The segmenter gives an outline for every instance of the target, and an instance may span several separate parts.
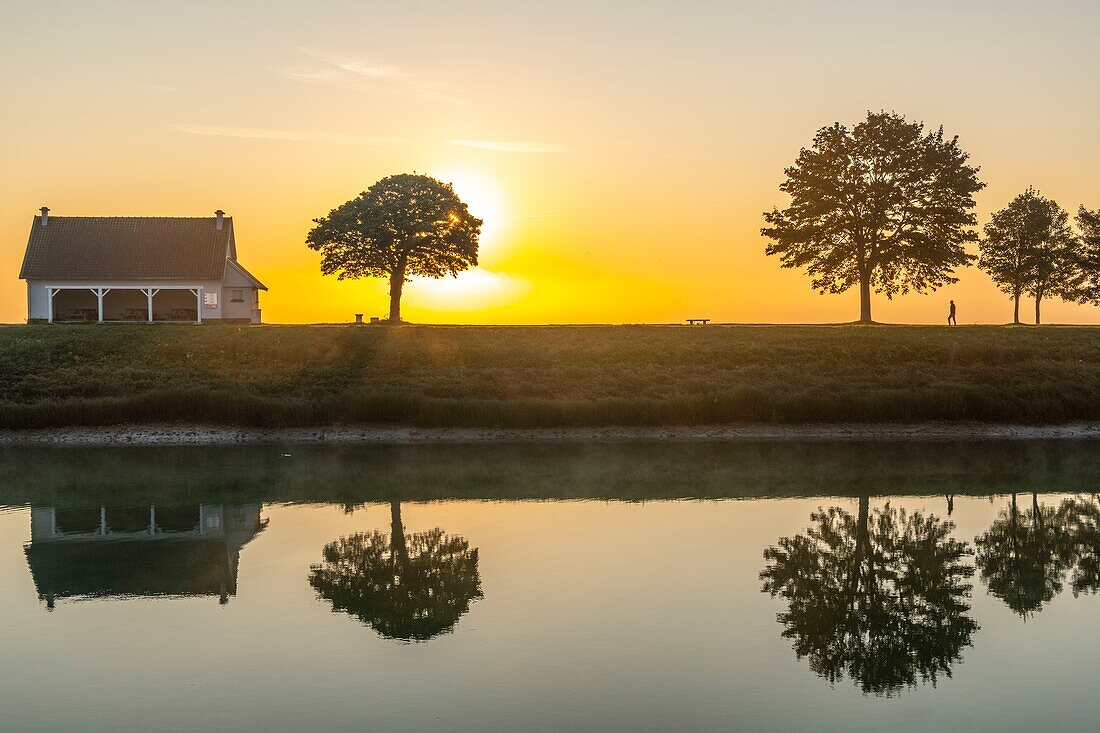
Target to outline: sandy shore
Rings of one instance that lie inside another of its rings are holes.
[[[448,429],[385,427],[345,427],[278,429],[260,429],[191,425],[143,425],[12,431],[0,431],[0,446],[37,445],[102,446],[314,444],[359,444],[382,445],[498,443],[679,442],[708,442],[778,440],[821,441],[873,441],[877,440],[956,441],[1062,439],[1100,439],[1100,422],[1049,426],[998,425],[979,423],[928,424],[852,424],[761,426],[553,428],[516,429],[472,428]]]

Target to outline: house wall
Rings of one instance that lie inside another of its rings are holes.
[[[258,291],[246,277],[233,267],[226,267],[226,276],[222,283],[222,294],[221,301],[222,309],[221,318],[229,320],[237,320],[250,321],[253,309],[258,309]],[[233,290],[242,290],[243,302],[233,302]]]
[[[160,288],[173,287],[202,287],[204,291],[218,293],[218,302],[216,307],[202,307],[202,320],[240,319],[247,322],[250,318],[257,296],[253,287],[236,273],[231,273],[235,276],[223,281],[186,281],[182,280],[160,281],[106,281],[88,282],[54,281],[47,282],[27,281],[28,301],[28,323],[46,323],[49,317],[49,302],[48,287],[97,287],[127,289],[136,289],[146,287]],[[232,289],[245,289],[245,303],[230,303]],[[244,283],[238,285],[233,282],[238,278]]]
[[[45,284],[33,282],[27,282],[28,300],[28,322],[45,322],[48,318],[48,295]]]

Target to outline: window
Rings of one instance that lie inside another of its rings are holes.
[[[243,289],[233,289],[231,301],[234,302],[244,302],[244,293]]]
[[[218,306],[218,293],[214,291],[204,291],[203,296],[203,303],[205,308],[216,309]]]

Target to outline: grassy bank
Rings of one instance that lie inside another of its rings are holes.
[[[0,428],[178,421],[267,426],[380,423],[437,426],[695,425],[741,422],[769,423],[964,420],[1042,423],[1100,419],[1100,328],[769,326],[486,327],[192,326],[0,326]]]

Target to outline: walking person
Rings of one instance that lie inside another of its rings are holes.
[[[956,316],[956,306],[953,300],[951,300],[949,308],[948,325],[957,325]]]

